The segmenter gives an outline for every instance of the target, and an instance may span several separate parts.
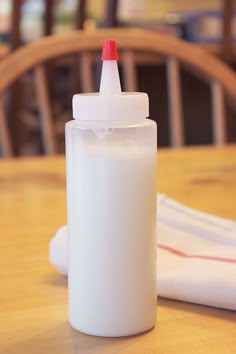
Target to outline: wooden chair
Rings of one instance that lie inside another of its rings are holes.
[[[91,32],[76,31],[60,36],[49,36],[27,46],[22,47],[9,55],[0,62],[0,141],[3,156],[11,156],[12,151],[3,104],[3,95],[7,88],[24,73],[30,70],[35,70],[35,83],[37,91],[40,116],[40,127],[44,144],[45,154],[55,154],[57,150],[55,136],[56,132],[52,120],[52,112],[46,83],[45,64],[50,60],[77,53],[83,56],[85,60],[81,62],[82,71],[86,84],[86,91],[92,90],[92,75],[91,70],[92,60],[88,60],[90,52],[100,52],[104,38],[115,38],[117,43],[126,74],[125,89],[129,91],[137,90],[137,83],[135,61],[136,53],[141,52],[150,53],[164,56],[166,60],[169,104],[169,112],[171,143],[174,147],[184,145],[183,122],[181,88],[179,65],[184,65],[205,80],[209,81],[212,95],[213,113],[214,142],[219,145],[226,143],[226,130],[223,111],[223,92],[236,99],[236,75],[221,61],[203,49],[197,48],[193,45],[167,36],[138,29],[102,29]]]

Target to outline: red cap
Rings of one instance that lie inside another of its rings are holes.
[[[112,39],[105,39],[103,43],[102,58],[103,62],[105,60],[119,60],[119,59],[116,46],[116,41]]]

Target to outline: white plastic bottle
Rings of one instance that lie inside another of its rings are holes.
[[[68,203],[69,249],[69,323],[76,329],[85,333],[101,336],[127,336],[145,331],[155,326],[157,301],[156,280],[156,238],[155,234],[156,218],[156,160],[157,142],[156,123],[148,119],[148,96],[144,93],[127,93],[121,92],[117,61],[118,57],[114,40],[105,40],[103,48],[103,66],[99,93],[78,95],[73,96],[73,120],[66,124],[67,195]]]

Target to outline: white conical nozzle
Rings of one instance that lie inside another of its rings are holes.
[[[73,96],[73,117],[77,119],[95,121],[95,120],[106,121],[138,121],[149,116],[148,94],[135,92],[122,92],[121,87],[117,63],[118,57],[115,40],[105,40],[103,44],[102,58],[103,63],[100,86],[100,93],[78,94]]]
[[[118,57],[116,45],[116,44],[115,40],[105,40],[103,44],[103,48],[102,57],[103,62],[102,69],[100,85],[100,89],[99,91],[100,95],[112,95],[121,94],[121,88],[118,67],[117,63]]]

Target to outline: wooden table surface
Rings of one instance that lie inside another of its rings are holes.
[[[217,309],[175,301],[159,299],[158,318],[156,328],[142,335],[125,338],[99,338],[79,333],[70,327],[67,320],[67,279],[57,273],[48,261],[48,244],[58,227],[66,222],[65,165],[64,157],[54,157],[50,158],[33,158],[0,161],[0,225],[1,229],[0,246],[0,354],[29,354],[48,353],[52,354],[89,353],[100,354],[107,353],[144,354],[148,353],[169,354],[196,354],[207,353],[228,354],[236,352],[236,312]],[[236,145],[223,148],[188,148],[177,150],[159,150],[158,185],[159,191],[193,207],[228,218],[236,219]]]

